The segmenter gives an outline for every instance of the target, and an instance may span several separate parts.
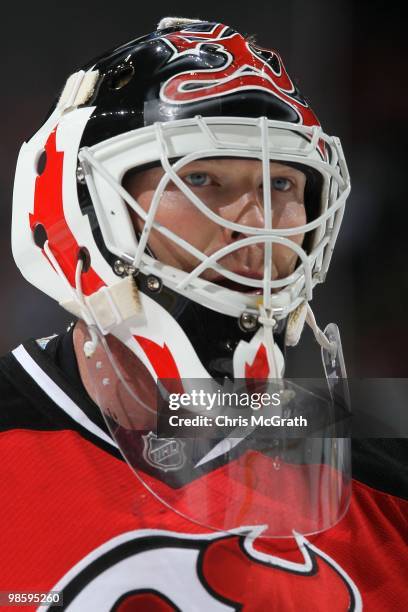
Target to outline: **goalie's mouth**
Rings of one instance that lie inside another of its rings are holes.
[[[227,289],[243,293],[255,295],[259,295],[263,293],[263,287],[253,287],[246,285],[240,283],[224,277],[218,277],[210,281]],[[262,280],[264,276],[257,274],[250,275],[240,272],[235,272],[242,276],[246,276],[249,278],[257,280]]]

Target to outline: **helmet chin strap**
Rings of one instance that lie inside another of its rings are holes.
[[[289,346],[295,346],[298,342],[305,324],[309,326],[321,348],[321,355],[323,367],[328,388],[333,401],[334,399],[334,391],[336,387],[338,396],[340,387],[343,389],[342,393],[345,404],[350,410],[350,399],[347,380],[347,375],[343,353],[340,333],[338,327],[333,323],[328,324],[323,331],[319,327],[310,304],[305,301],[294,311],[289,315],[287,326],[285,343]]]
[[[321,330],[317,324],[314,314],[309,303],[306,303],[306,322],[309,326],[313,332],[316,339],[320,346],[331,354],[332,358],[336,356],[338,349],[337,342],[329,340],[325,333]]]

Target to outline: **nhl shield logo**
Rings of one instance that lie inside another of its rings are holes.
[[[144,445],[143,452],[143,457],[148,464],[155,468],[166,472],[172,470],[179,470],[184,466],[186,459],[184,451],[185,443],[178,439],[158,438],[152,431],[146,435],[142,436]]]

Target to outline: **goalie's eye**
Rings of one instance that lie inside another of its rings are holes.
[[[212,183],[210,176],[206,173],[200,172],[195,172],[187,175],[182,178],[188,184],[194,187],[198,187],[207,186]]]
[[[271,184],[272,188],[278,191],[287,191],[291,188],[292,184],[292,183],[289,179],[282,177],[271,178]]]

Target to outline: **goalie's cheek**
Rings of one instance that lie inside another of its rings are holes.
[[[275,273],[274,279],[280,279],[284,278],[293,272],[295,269],[298,258],[297,254],[293,250],[288,247],[280,246],[275,249],[273,257],[273,270]]]
[[[287,229],[299,227],[307,223],[307,218],[305,206],[303,202],[303,198],[281,198],[280,202],[277,197],[273,203],[272,201],[272,227],[276,229]],[[292,236],[289,237],[300,245],[303,239],[303,234]]]
[[[205,251],[213,240],[218,228],[217,224],[208,219],[201,211],[197,209],[187,197],[175,188],[164,192],[157,209],[155,216],[155,221],[198,249]],[[152,229],[149,239],[149,244],[153,249],[153,242],[159,241],[161,247],[178,249],[177,244],[165,237],[159,231]],[[140,194],[138,198],[139,204],[147,214],[150,209],[154,191],[147,191]],[[134,226],[138,231],[142,230],[144,223],[137,213],[132,210],[130,212]]]
[[[307,217],[304,204],[294,200],[286,202],[283,206],[275,208],[273,216],[273,227],[280,229],[287,229],[301,227],[307,223]],[[288,246],[278,244],[274,244],[273,249],[273,267],[277,278],[284,278],[293,272],[296,266],[298,260],[298,256],[296,252]],[[296,244],[300,246],[302,245],[305,237],[305,233],[301,233],[286,237]]]

